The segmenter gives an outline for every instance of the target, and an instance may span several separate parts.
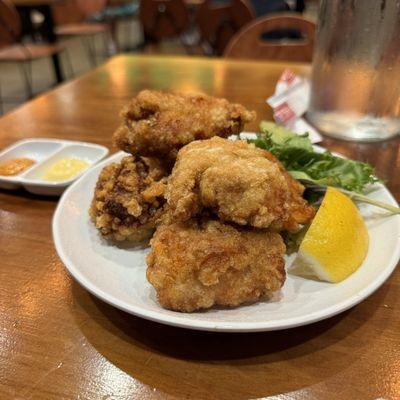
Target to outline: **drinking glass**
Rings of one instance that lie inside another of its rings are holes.
[[[400,0],[321,0],[320,5],[319,16],[313,62],[311,97],[307,119],[325,134],[342,139],[369,141],[383,140],[394,136],[400,132]]]

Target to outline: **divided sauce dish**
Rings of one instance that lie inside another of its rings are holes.
[[[74,181],[85,172],[105,157],[109,152],[106,147],[99,145],[85,142],[53,139],[24,139],[13,144],[0,152],[0,164],[9,160],[20,158],[28,158],[34,161],[34,164],[16,175],[8,176],[0,175],[0,188],[5,189],[16,189],[23,186],[30,193],[44,195],[59,195]],[[48,168],[58,161],[67,158],[76,158],[85,161],[88,166],[72,177],[68,179],[60,181],[50,181],[44,179],[44,175]]]

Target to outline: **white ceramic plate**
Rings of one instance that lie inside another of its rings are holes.
[[[125,154],[120,152],[107,159],[89,171],[71,186],[64,194],[59,203],[53,219],[53,237],[58,254],[73,277],[91,293],[108,303],[129,313],[151,320],[170,325],[200,330],[242,332],[275,330],[300,326],[324,319],[344,311],[355,305],[373,293],[392,273],[399,259],[400,253],[400,216],[385,216],[385,212],[371,206],[361,206],[368,227],[370,238],[370,245],[367,257],[362,266],[346,280],[338,284],[332,284],[308,280],[288,274],[284,287],[275,299],[232,309],[216,309],[188,314],[165,310],[157,303],[155,291],[145,278],[146,267],[145,256],[150,249],[125,248],[113,246],[101,238],[89,219],[88,210],[97,178],[102,168],[111,162],[119,161]],[[380,184],[378,189],[369,196],[394,205],[397,204],[387,189]]]
[[[35,161],[34,165],[17,175],[13,176],[0,176],[0,188],[7,189],[16,189],[22,186],[28,191],[35,194],[48,195],[60,195],[65,189],[68,186],[83,173],[80,173],[70,179],[60,182],[50,182],[43,179],[43,176],[48,167],[60,159],[68,157],[76,157],[85,160],[88,164],[88,169],[102,159],[109,153],[106,147],[91,143],[76,141],[53,139],[35,139],[25,139],[17,142],[0,152],[0,163],[10,159],[24,157],[29,158]]]

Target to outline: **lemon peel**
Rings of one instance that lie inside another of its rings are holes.
[[[365,258],[368,251],[369,239],[368,232],[363,219],[356,206],[350,198],[336,189],[329,187],[319,209],[301,243],[297,256],[292,265],[290,272],[305,277],[336,283],[345,279],[359,268]]]

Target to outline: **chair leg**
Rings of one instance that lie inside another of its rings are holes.
[[[96,35],[91,35],[89,38],[89,42],[91,46],[91,55],[92,53],[93,62],[94,66],[97,66],[98,61],[97,59],[96,42]]]
[[[192,55],[194,54],[193,49],[191,45],[187,43],[186,38],[181,35],[180,34],[179,39],[181,44],[184,48],[187,54]]]
[[[101,34],[103,42],[104,52],[104,53],[107,59],[109,57],[111,53],[110,51],[109,44],[107,38],[107,33],[102,33],[104,34]]]
[[[110,57],[112,55],[117,53],[118,52],[118,48],[115,41],[112,33],[107,31],[102,34],[103,44],[105,52],[106,58]]]
[[[97,64],[96,59],[95,48],[93,47],[93,43],[92,41],[93,37],[84,37],[83,40],[84,45],[86,48],[87,53],[89,57],[89,61],[90,61],[92,67],[95,67]]]
[[[74,72],[70,56],[68,49],[64,49],[66,50],[64,51],[66,64],[69,71],[70,77],[71,78],[75,77],[75,72]]]
[[[118,33],[118,24],[117,19],[111,19],[110,24],[110,29],[104,33],[104,39],[105,41],[108,37],[108,49],[107,53],[109,57],[110,56],[119,52]]]
[[[20,66],[20,70],[25,84],[26,93],[27,95],[27,99],[31,99],[33,96],[32,82],[31,67],[31,62],[27,61],[29,62],[25,62],[19,63]]]
[[[1,87],[1,81],[0,84],[0,115],[3,115],[4,114],[3,101]]]

